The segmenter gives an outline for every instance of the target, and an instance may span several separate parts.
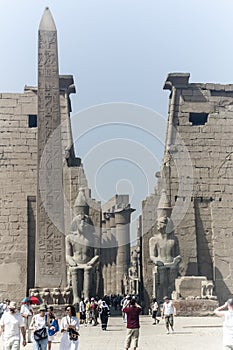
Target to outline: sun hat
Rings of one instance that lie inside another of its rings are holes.
[[[45,304],[41,304],[39,308],[39,311],[47,311],[47,306]]]

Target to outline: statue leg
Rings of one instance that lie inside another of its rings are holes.
[[[171,292],[172,293],[175,289],[175,280],[178,276],[178,268],[179,270],[178,266],[173,266],[168,270],[170,270],[169,277],[169,289]]]
[[[159,291],[159,298],[158,298],[160,301],[163,300],[164,295],[169,297],[169,282],[168,284],[169,276],[169,271],[166,267],[162,266],[161,265],[158,269]]]
[[[83,287],[83,291],[84,297],[89,299],[94,295],[90,295],[91,293],[91,279],[92,273],[91,275],[92,269],[90,268],[86,268],[88,269],[84,269],[84,276]]]
[[[80,269],[74,268],[72,268],[71,273],[72,280],[73,298],[73,304],[78,304],[80,302],[81,298],[81,280],[80,273],[81,273]]]

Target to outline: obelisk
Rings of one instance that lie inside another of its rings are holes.
[[[61,122],[60,111],[59,79],[58,62],[57,37],[56,27],[49,8],[46,8],[42,17],[39,28],[38,53],[38,164],[37,199],[37,226],[36,249],[36,260],[35,283],[35,287],[58,287],[66,285],[65,243],[64,230],[64,208],[63,187],[62,156],[61,133],[60,126]]]

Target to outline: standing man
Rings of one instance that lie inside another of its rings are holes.
[[[26,344],[26,333],[24,321],[23,317],[17,312],[16,307],[16,302],[12,301],[11,301],[9,305],[9,312],[5,312],[2,317],[0,321],[0,335],[3,334],[3,338],[4,350],[20,350],[20,330],[23,338],[22,345],[25,346]]]
[[[224,318],[223,327],[223,349],[233,349],[233,298],[229,298],[225,304],[219,307],[214,310],[216,316]]]
[[[25,326],[27,334],[27,342],[29,343],[33,342],[31,340],[31,331],[29,328],[32,318],[33,314],[33,310],[30,299],[31,298],[27,297],[25,302],[26,303],[22,304],[20,311],[21,316],[24,318]]]
[[[139,321],[139,315],[142,309],[141,308],[136,302],[137,301],[133,298],[129,300],[125,307],[123,307],[122,312],[126,314],[127,316],[127,334],[125,342],[125,349],[128,350],[131,345],[133,350],[134,350],[138,347],[139,331],[139,326],[140,328]]]
[[[164,299],[164,301],[162,309],[162,318],[166,317],[165,318],[165,323],[167,331],[167,334],[171,333],[170,332],[169,327],[170,325],[172,333],[174,333],[174,317],[176,313],[176,310],[171,300],[166,296],[162,299]]]

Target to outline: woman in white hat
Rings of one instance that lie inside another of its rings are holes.
[[[47,307],[45,304],[41,304],[39,308],[39,313],[35,314],[33,317],[29,328],[33,331],[33,337],[32,335],[33,345],[33,350],[45,350],[47,349],[48,339],[48,333],[47,329],[48,327],[48,323],[46,311],[47,311]]]

